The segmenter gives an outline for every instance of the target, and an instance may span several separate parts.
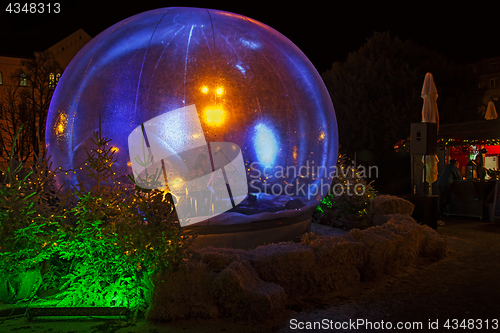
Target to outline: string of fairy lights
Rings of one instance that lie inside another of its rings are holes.
[[[88,163],[86,162],[83,163],[76,167],[71,169],[62,169],[62,167],[58,167],[55,171],[49,171],[49,173],[54,173],[54,177],[56,177],[58,173],[60,173],[64,172],[65,175],[76,174],[79,170],[83,170],[84,167],[89,167]],[[119,181],[115,182],[119,185],[121,185],[121,182]],[[113,172],[112,175],[115,176],[117,175],[116,172]]]
[[[486,145],[491,146],[496,145],[500,145],[500,139],[470,139],[450,138],[445,139],[438,139],[437,144],[441,150],[446,147],[459,146],[466,147],[464,146],[482,145]],[[409,137],[402,140],[395,144],[394,147],[395,151],[399,153],[410,152],[410,148],[411,138]]]
[[[66,169],[61,168],[63,167],[59,167],[52,171],[53,170],[47,170],[47,174],[56,178],[58,174],[63,173],[66,175],[77,174],[78,171],[81,170],[86,167],[89,167],[89,163],[85,162],[74,168]],[[26,182],[30,185],[36,185],[38,184],[43,180],[39,177],[43,177],[45,170],[41,170],[40,173],[36,179],[32,179],[28,178]],[[15,175],[15,180],[19,180],[19,175]],[[6,174],[4,170],[0,170],[3,176],[4,175]],[[122,183],[123,182],[117,181],[116,184],[121,185]],[[9,187],[12,185],[8,183],[7,182],[6,186]],[[113,172],[112,175],[115,176],[117,175],[116,172]],[[128,188],[124,188],[125,191]]]

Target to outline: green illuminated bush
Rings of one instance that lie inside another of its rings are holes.
[[[55,219],[55,210],[48,204],[54,197],[52,191],[53,177],[49,172],[48,161],[43,157],[36,160],[31,168],[23,168],[23,164],[14,156],[14,149],[19,133],[15,137],[9,158],[6,166],[0,167],[0,297],[8,301],[14,301],[22,297],[28,297],[35,293],[40,281],[35,279],[33,288],[27,289],[23,280],[23,275],[31,275],[30,271],[39,267],[40,263],[48,259],[52,252],[52,239],[58,225]]]
[[[175,269],[183,259],[183,254],[192,239],[183,234],[174,212],[174,206],[170,195],[158,190],[127,189],[113,178],[114,152],[109,140],[103,137],[99,128],[92,140],[94,148],[86,150],[87,158],[85,165],[89,178],[94,181],[91,188],[81,180],[73,190],[55,198],[52,187],[53,177],[46,160],[40,160],[32,172],[27,172],[20,166],[16,166],[12,155],[7,168],[3,172],[0,188],[0,281],[12,281],[12,283],[0,283],[0,301],[12,301],[39,296],[35,301],[49,306],[124,306],[134,309],[144,309],[149,305],[154,277],[157,273]],[[21,295],[19,286],[13,286],[16,274],[31,271],[38,271],[40,278],[29,293]]]
[[[150,299],[151,281],[149,276],[138,269],[126,260],[126,255],[116,246],[117,238],[104,234],[101,221],[84,221],[85,228],[78,232],[61,233],[60,243],[57,243],[57,261],[53,264],[45,282],[49,286],[61,291],[53,297],[57,306],[124,306],[135,309],[140,308],[146,308]]]

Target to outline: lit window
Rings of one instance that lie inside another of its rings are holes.
[[[1,71],[0,73],[0,85],[4,84],[3,83],[3,75]]]
[[[19,85],[25,87],[28,85],[28,81],[27,76],[25,73],[21,73],[20,76],[20,78]]]
[[[55,78],[55,82],[57,86],[57,82],[58,83],[61,76],[61,73],[57,73]]]
[[[55,84],[56,84],[55,80],[55,76],[54,73],[50,73],[49,76],[49,88],[55,88]]]

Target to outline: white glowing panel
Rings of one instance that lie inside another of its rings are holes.
[[[246,198],[248,190],[245,167],[240,147],[234,143],[218,142],[207,145],[195,105],[191,105],[177,109],[156,117],[142,124],[132,131],[128,138],[129,151],[135,182],[138,186],[148,189],[156,189],[169,190],[176,199],[175,206],[181,226],[187,225],[192,218],[198,222],[216,216],[234,207]],[[219,201],[226,202],[226,205],[215,204]]]

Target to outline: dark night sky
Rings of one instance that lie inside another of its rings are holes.
[[[156,8],[176,6],[204,7],[225,10],[248,16],[269,25],[289,38],[305,53],[320,72],[330,68],[333,61],[344,61],[350,51],[356,51],[374,31],[388,31],[404,40],[410,39],[416,43],[441,52],[450,59],[462,63],[473,62],[487,57],[500,56],[500,45],[497,41],[500,37],[500,14],[491,6],[483,9],[459,8],[455,3],[453,7],[441,8],[426,1],[427,7],[400,2],[400,7],[391,7],[372,4],[363,6],[358,2],[350,1],[345,5],[332,5],[321,7],[309,2],[284,2],[291,5],[277,7],[269,2],[245,1],[222,2],[208,1],[203,2],[183,1],[117,1],[73,0],[71,1],[60,1],[62,5],[61,13],[48,15],[32,14],[9,14],[5,12],[7,1],[3,1],[0,16],[1,41],[0,54],[9,55],[28,55],[35,51],[45,49],[81,27],[93,37],[111,25],[137,13]]]

